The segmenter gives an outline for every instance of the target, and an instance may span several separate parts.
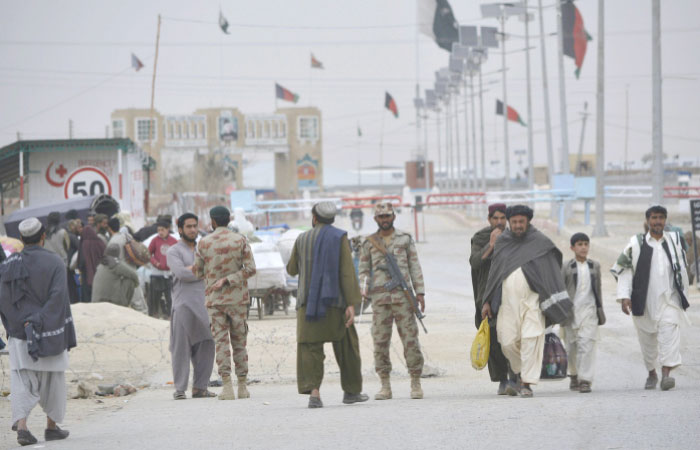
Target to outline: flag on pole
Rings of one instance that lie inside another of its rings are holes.
[[[580,74],[587,47],[587,42],[593,38],[585,30],[582,17],[579,11],[575,6],[572,1],[568,1],[561,4],[561,13],[563,40],[563,53],[575,60],[576,69],[575,74],[578,79]]]
[[[519,114],[515,109],[508,105],[507,112],[507,119],[511,121],[520,123],[521,125],[526,126],[526,125],[522,120]],[[503,102],[497,99],[496,108],[496,115],[503,115]]]
[[[357,129],[357,135],[358,137],[362,137],[362,131],[360,127],[359,126],[358,124]]]
[[[131,65],[134,70],[138,72],[140,69],[144,67],[144,65],[137,56],[133,53],[131,53]]]
[[[283,100],[292,102],[297,103],[299,96],[278,84],[276,82],[275,84],[276,98]]]
[[[322,69],[324,69],[323,64],[322,62],[315,58],[315,57],[312,52],[311,55],[311,68]]]
[[[386,108],[392,112],[397,119],[399,115],[397,105],[392,96],[387,92],[385,94],[385,108]]]
[[[231,34],[226,30],[228,30],[229,24],[227,20],[223,15],[222,11],[220,11],[219,20],[219,25],[223,33],[227,34]]]
[[[459,36],[458,25],[451,7],[447,0],[417,0],[417,18],[420,32],[435,40],[438,46],[449,52],[452,48],[452,42],[459,42]]]

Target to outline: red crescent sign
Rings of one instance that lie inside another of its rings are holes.
[[[64,181],[58,182],[52,180],[50,175],[51,167],[53,166],[54,162],[55,161],[52,161],[47,168],[45,174],[46,179],[49,184],[55,187],[59,187],[63,186],[65,182]]]
[[[67,199],[79,196],[84,196],[102,194],[112,195],[112,189],[110,181],[106,174],[96,167],[86,166],[73,171],[65,182],[64,191],[64,197]]]

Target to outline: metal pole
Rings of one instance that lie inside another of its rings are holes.
[[[464,132],[465,150],[465,188],[468,192],[471,188],[470,175],[469,144],[469,137],[468,114],[468,92],[467,88],[466,75],[463,78],[464,112],[464,116],[465,128]]]
[[[506,54],[505,11],[502,11],[500,18],[501,22],[502,36],[502,53],[501,57],[502,61],[502,78],[503,100],[503,107],[504,141],[504,156],[505,178],[505,189],[510,190],[510,170],[509,151],[508,128],[508,114],[507,91],[506,60],[505,56]]]
[[[561,136],[562,142],[561,153],[560,170],[562,174],[566,174],[570,173],[568,134],[568,121],[567,116],[566,93],[565,78],[563,58],[563,32],[561,6],[561,0],[556,0],[557,14],[558,51],[559,92],[560,96],[560,110]]]
[[[471,120],[472,124],[471,128],[472,136],[472,180],[473,180],[472,185],[474,191],[478,191],[476,174],[477,172],[477,155],[476,133],[475,110],[475,104],[476,98],[474,92],[473,72],[470,72],[470,91],[471,103],[470,101],[471,109]]]
[[[432,174],[430,170],[429,160],[428,155],[428,118],[427,107],[424,107],[423,111],[424,129],[424,143],[425,177],[425,187],[427,192],[430,188],[432,183]]]
[[[481,157],[481,192],[486,192],[486,187],[485,150],[484,127],[483,99],[482,72],[482,67],[480,63],[479,68],[478,76],[479,82],[479,99],[480,121],[480,135]]]
[[[459,124],[457,94],[457,88],[455,88],[455,101],[453,102],[454,116],[455,140],[455,146],[454,151],[456,155],[456,178],[455,183],[457,192],[462,190],[461,156],[460,153],[459,144],[460,140],[459,135]]]
[[[627,176],[628,166],[628,150],[629,118],[629,103],[628,99],[629,89],[629,84],[626,84],[625,95],[625,130],[624,153],[624,172]]]
[[[660,12],[660,0],[652,0],[652,131],[653,161],[652,172],[653,186],[652,199],[654,204],[661,204],[663,200],[664,176],[663,162],[662,117],[662,80],[661,76],[662,72],[661,47]]]
[[[527,144],[528,158],[528,188],[533,191],[534,187],[534,158],[532,109],[531,92],[531,76],[530,57],[529,34],[529,24],[528,1],[524,0],[525,16],[525,30],[526,64],[527,92],[527,136],[528,140]]]
[[[438,167],[436,173],[439,179],[442,168],[442,154],[440,136],[440,111],[437,107],[435,111],[436,117],[436,125],[437,145],[438,163]],[[436,180],[436,185],[440,186],[438,182],[440,180]]]
[[[542,66],[543,95],[545,119],[545,131],[547,150],[548,176],[548,182],[551,186],[554,172],[554,162],[551,124],[550,107],[548,85],[547,64],[543,15],[542,0],[538,0],[539,23],[540,33],[541,62]]]
[[[20,188],[20,209],[24,208],[25,203],[24,202],[24,152],[20,149],[19,156],[19,166]]]
[[[596,101],[596,155],[595,170],[596,180],[595,215],[596,221],[593,233],[593,237],[602,237],[607,236],[607,231],[605,225],[605,196],[604,188],[605,184],[604,119],[605,110],[604,105],[604,52],[605,48],[604,43],[605,30],[604,25],[604,0],[598,0],[598,30],[597,53],[597,78]]]
[[[448,95],[446,102],[445,109],[445,119],[446,125],[445,129],[446,135],[446,162],[448,175],[447,180],[447,189],[451,191],[454,177],[453,176],[454,170],[452,154],[451,124],[450,113],[450,106],[451,100]]]
[[[576,171],[576,175],[578,176],[582,175],[581,169],[583,149],[586,125],[588,116],[587,107],[587,101],[584,104],[584,109],[582,121],[582,126],[579,145],[577,160]]]

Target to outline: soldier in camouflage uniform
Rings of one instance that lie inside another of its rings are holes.
[[[209,235],[201,239],[198,245],[193,271],[196,276],[205,280],[205,290],[206,306],[210,319],[212,333],[216,348],[216,362],[223,381],[223,389],[218,398],[222,400],[235,400],[231,379],[231,347],[238,381],[238,398],[246,398],[250,396],[246,386],[246,379],[248,371],[248,359],[246,347],[248,328],[246,320],[249,297],[247,279],[254,275],[256,270],[252,252],[244,236],[229,230],[227,226],[230,219],[230,212],[224,207],[218,206],[209,210],[214,231]]]
[[[423,276],[414,242],[408,233],[393,229],[395,215],[391,203],[380,203],[375,206],[374,217],[379,227],[378,231],[362,243],[359,267],[359,280],[361,286],[367,285],[370,289],[362,294],[371,300],[373,313],[372,334],[374,345],[375,370],[381,378],[382,388],[375,396],[376,400],[392,399],[390,376],[392,367],[390,359],[390,347],[393,323],[395,322],[404,348],[404,355],[411,380],[411,398],[417,399],[424,398],[420,382],[424,361],[418,338],[418,328],[414,310],[411,301],[399,286],[388,292],[383,286],[390,281],[390,274],[385,268],[387,263],[383,254],[372,244],[373,240],[386,248],[387,252],[392,253],[408,285],[412,285],[422,312],[425,308]]]

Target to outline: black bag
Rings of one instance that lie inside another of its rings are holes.
[[[568,361],[566,352],[559,337],[554,333],[546,333],[545,338],[544,351],[540,378],[544,380],[552,380],[565,379],[567,376],[567,371]]]

